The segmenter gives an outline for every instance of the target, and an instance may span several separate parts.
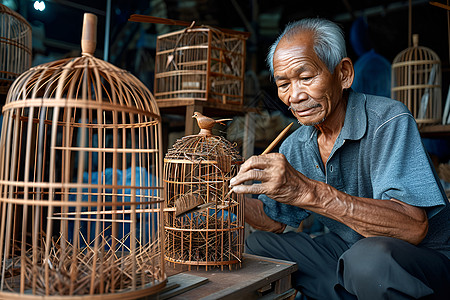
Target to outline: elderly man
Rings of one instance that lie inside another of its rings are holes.
[[[250,235],[246,242],[246,252],[254,254],[297,262],[298,270],[293,277],[293,284],[306,298],[319,299],[448,299],[450,292],[450,206],[424,148],[414,119],[406,107],[398,101],[382,97],[356,93],[351,90],[354,73],[352,62],[346,55],[343,33],[335,23],[322,19],[305,19],[288,25],[272,46],[267,59],[278,90],[278,96],[289,108],[302,126],[289,136],[280,147],[280,152],[250,158],[242,166],[238,175],[230,181],[235,193],[260,194],[259,199],[247,198],[245,217],[247,222],[258,230]],[[296,226],[311,213],[327,227],[329,232],[314,238],[302,232],[284,232],[286,225]],[[250,179],[261,183],[244,185]]]

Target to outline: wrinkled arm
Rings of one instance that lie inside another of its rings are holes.
[[[267,216],[263,208],[263,202],[257,199],[246,197],[245,200],[245,208],[244,217],[246,222],[254,228],[260,230],[273,232],[277,233],[281,233],[285,230],[286,225],[276,221]]]
[[[308,178],[293,168],[282,154],[275,153],[267,155],[251,157],[242,165],[239,174],[230,181],[235,193],[265,194],[276,201],[300,207],[317,213],[343,223],[362,235],[367,237],[372,236],[386,236],[398,238],[414,244],[420,243],[426,235],[428,227],[427,217],[424,209],[412,206],[395,199],[383,200],[364,198],[352,196],[338,190],[325,183],[313,180]],[[249,180],[261,181],[261,184],[244,185],[243,183]]]
[[[322,182],[313,182],[312,187],[305,197],[299,197],[293,200],[293,205],[300,205],[307,209],[336,220],[350,227],[365,237],[376,236],[388,236],[404,240],[413,244],[419,244],[426,235],[428,228],[428,221],[425,209],[409,205],[396,199],[384,200],[365,198],[352,196],[338,190]]]

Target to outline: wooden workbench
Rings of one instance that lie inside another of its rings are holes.
[[[243,260],[241,268],[226,269],[214,268],[206,270],[204,267],[194,268],[169,276],[167,286],[167,288],[158,294],[146,298],[146,300],[161,299],[176,299],[180,300],[199,299],[231,299],[235,300],[240,299],[287,299],[295,294],[295,290],[291,287],[291,274],[297,270],[297,265],[293,262],[286,261],[244,254]],[[174,272],[169,265],[167,273]]]

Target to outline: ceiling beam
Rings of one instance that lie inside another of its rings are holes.
[[[388,5],[380,5],[366,8],[362,10],[354,11],[352,17],[352,14],[348,13],[339,14],[334,16],[333,20],[337,22],[346,22],[351,21],[358,17],[365,16],[384,14],[394,11],[404,9],[409,7],[409,3],[404,1],[397,1],[397,2],[386,4]],[[413,6],[430,2],[427,0],[412,0],[412,6]]]
[[[48,0],[48,2],[51,2],[63,5],[81,10],[85,12],[89,12],[98,15],[105,16],[106,14],[107,13],[103,10],[98,9],[81,4],[76,3],[71,1],[65,0]]]

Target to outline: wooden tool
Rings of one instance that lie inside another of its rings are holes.
[[[276,145],[280,142],[290,129],[292,127],[293,123],[292,121],[288,126],[284,129],[280,133],[271,143],[260,155],[263,155],[268,153],[273,150]],[[233,191],[233,189],[230,189],[228,193],[225,195],[224,200],[225,200],[230,196]]]
[[[291,122],[274,140],[260,155],[263,155],[268,153],[274,149],[274,148],[287,133],[289,131],[293,124],[293,122]]]

